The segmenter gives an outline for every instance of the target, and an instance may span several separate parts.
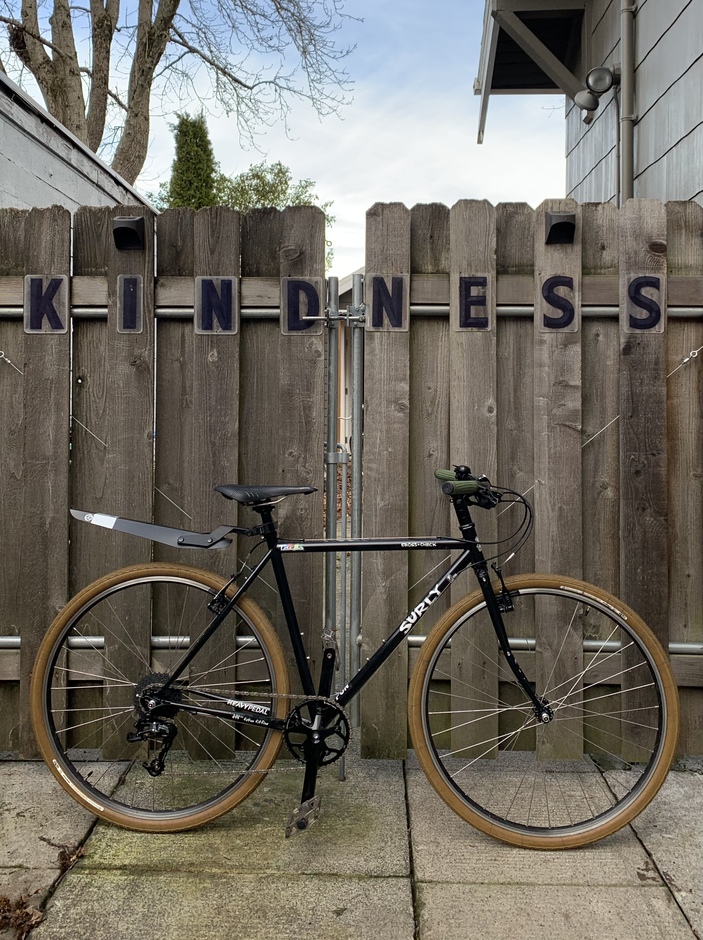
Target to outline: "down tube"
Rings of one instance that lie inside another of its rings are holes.
[[[470,551],[465,550],[419,604],[413,610],[408,612],[405,618],[396,629],[367,661],[345,687],[334,697],[343,708],[354,698],[400,644],[406,639],[408,634],[418,621],[459,575],[463,571],[471,564]]]

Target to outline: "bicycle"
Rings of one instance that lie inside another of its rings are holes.
[[[409,686],[409,732],[418,761],[438,795],[462,818],[485,833],[512,844],[541,849],[570,848],[593,842],[623,827],[652,800],[669,770],[677,738],[678,708],[675,682],[665,652],[639,616],[607,592],[572,578],[537,574],[505,577],[495,560],[493,580],[470,509],[494,509],[501,503],[522,504],[523,514],[513,533],[496,548],[495,558],[520,548],[532,530],[532,509],[526,498],[459,467],[435,472],[454,508],[461,536],[283,541],[272,517],[276,501],[315,492],[312,486],[217,486],[216,491],[259,514],[259,524],[250,528],[222,525],[208,535],[71,509],[77,519],[177,547],[226,549],[234,534],[255,537],[264,555],[250,568],[246,561],[229,580],[191,567],[153,562],[121,569],[94,582],[76,595],[57,616],[39,648],[31,683],[32,720],[43,757],[66,792],[95,815],[123,827],[150,832],[179,831],[199,826],[229,811],[249,795],[271,769],[283,743],[305,769],[301,800],[287,824],[286,835],[306,828],[319,816],[318,769],[341,758],[349,742],[350,726],[345,709],[440,596],[467,568],[474,571],[479,587],[442,615],[421,647]],[[326,643],[317,687],[311,674],[283,561],[289,553],[431,549],[459,552],[435,584],[340,691],[332,692],[337,650]],[[247,592],[269,564],[273,570],[303,694],[292,695],[283,649],[274,628]],[[543,617],[564,626],[560,649],[543,650],[536,625]],[[477,672],[491,681],[476,683]]]

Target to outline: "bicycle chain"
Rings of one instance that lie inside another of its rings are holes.
[[[297,694],[290,693],[286,694],[277,694],[273,697],[280,699],[300,701],[301,702],[321,702],[335,706],[337,708],[341,708],[336,700],[332,698],[323,696],[310,696],[303,694]],[[289,767],[284,767],[280,766],[281,762],[277,759],[269,768],[259,770],[257,769],[246,769],[238,772],[242,774],[267,774],[272,772],[275,766],[276,771],[281,772],[294,771],[300,773],[300,764],[298,761]],[[261,697],[260,693],[251,693],[243,692],[238,694],[238,698],[255,697]],[[221,690],[214,689],[210,691],[214,694],[218,694],[231,697],[229,693]],[[350,725],[350,741],[352,736],[353,730]]]
[[[270,696],[270,698],[298,701],[321,702],[339,707],[339,703],[333,698],[324,696],[312,695],[307,695],[304,693],[292,694],[294,693],[282,694],[277,693]],[[229,691],[208,688],[208,692],[218,695],[221,695],[229,700],[233,700],[237,698],[247,698],[249,697],[261,699],[263,693],[257,693],[241,692],[233,693]],[[197,694],[197,689],[184,686],[182,691]]]

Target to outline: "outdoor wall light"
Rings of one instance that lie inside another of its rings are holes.
[[[588,113],[597,110],[600,97],[620,82],[620,68],[597,67],[590,70],[586,77],[586,89],[578,92],[573,99],[577,106]],[[584,120],[589,123],[587,114]]]
[[[545,244],[573,244],[575,236],[576,220],[575,213],[563,213],[546,211],[545,216]]]
[[[573,100],[578,107],[588,112],[595,111],[598,107],[598,98],[590,91],[586,90],[582,90],[575,95]]]
[[[613,86],[619,82],[619,77],[614,70],[606,67],[596,67],[588,72],[586,79],[587,88],[596,96],[600,96],[610,90]]]
[[[145,246],[145,223],[143,217],[115,217],[113,220],[113,235],[115,246],[118,250],[143,250]]]

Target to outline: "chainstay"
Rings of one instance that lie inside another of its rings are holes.
[[[265,775],[274,771],[279,772],[294,772],[301,773],[301,762],[292,756],[292,766],[280,766],[282,762],[278,756],[270,768],[262,769],[254,769],[248,768],[240,771],[240,775],[249,775],[258,774]],[[320,702],[341,708],[336,700],[330,697],[320,696],[309,696],[302,693],[289,693],[272,695],[271,698],[289,701],[295,701],[302,704],[306,702]],[[243,692],[236,697],[240,698],[261,698],[260,694]],[[223,690],[214,689],[210,691],[214,694],[232,697],[230,693]],[[350,741],[351,739],[351,728],[350,730]]]

